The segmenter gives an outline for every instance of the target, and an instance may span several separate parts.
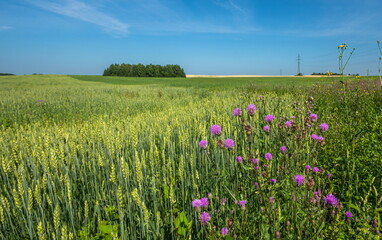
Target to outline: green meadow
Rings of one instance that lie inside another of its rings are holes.
[[[278,239],[377,239],[381,238],[382,170],[382,87],[375,77],[347,77],[343,85],[337,77],[184,78],[135,78],[94,76],[33,75],[29,76],[0,76],[0,239]],[[217,134],[210,132],[213,125],[219,125],[222,131]],[[255,104],[255,112],[247,111],[248,104]],[[241,114],[233,115],[233,109],[241,109]],[[234,140],[234,146],[230,145],[227,139]],[[281,146],[286,147],[287,151],[280,151]],[[266,157],[265,153],[271,153],[272,158]],[[271,115],[275,118],[270,121],[267,115]],[[205,202],[199,206],[197,199]],[[314,133],[322,138],[316,140]]]

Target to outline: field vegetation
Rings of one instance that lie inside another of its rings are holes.
[[[92,76],[34,75],[30,76],[1,76],[0,84],[0,239],[377,239],[381,238],[382,169],[382,87],[377,78],[345,77],[342,84],[337,77],[308,78],[304,77],[256,78],[137,78]]]

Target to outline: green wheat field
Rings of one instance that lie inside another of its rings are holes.
[[[337,77],[181,78],[135,78],[92,76],[42,75],[24,76],[0,76],[0,239],[380,239],[382,203],[382,87],[376,77],[348,77],[343,86]],[[195,206],[192,201],[204,198],[208,200],[208,206]],[[212,125],[221,125],[221,133],[216,136],[209,131]],[[256,114],[249,114],[246,109],[250,103],[256,106]],[[234,148],[225,144],[226,138],[235,141]],[[315,141],[311,134],[321,135],[325,140]],[[232,111],[240,107],[241,116],[234,116]],[[267,114],[275,117],[271,123],[264,120]],[[327,123],[329,130],[322,130],[321,123]],[[301,186],[295,176],[304,176]],[[264,159],[267,152],[272,154],[272,160]],[[279,150],[283,145],[288,149],[285,154]],[[200,145],[201,139],[208,142],[206,147]],[[318,120],[312,119],[311,114],[317,114]],[[269,132],[263,129],[269,125]]]

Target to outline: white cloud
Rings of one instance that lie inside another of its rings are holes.
[[[126,24],[98,10],[92,6],[83,2],[76,0],[62,0],[53,2],[43,1],[37,0],[39,1],[32,1],[33,4],[39,7],[52,12],[77,19],[97,25],[107,32],[114,34],[118,36],[123,36],[127,34],[129,26]]]

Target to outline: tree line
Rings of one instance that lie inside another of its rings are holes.
[[[317,72],[319,73],[314,72],[310,75],[330,75],[328,76],[333,75],[341,75],[340,73],[326,72],[327,73]],[[354,76],[359,76],[358,72],[357,74],[352,74],[348,73],[350,74],[345,74],[343,75]]]
[[[111,64],[108,68],[104,70],[103,76],[114,76],[137,77],[186,77],[184,70],[178,65],[164,65],[166,66],[157,65],[129,64]]]

